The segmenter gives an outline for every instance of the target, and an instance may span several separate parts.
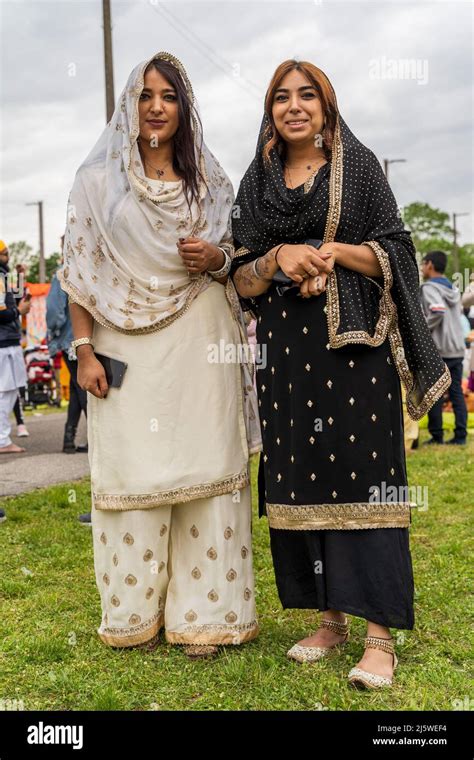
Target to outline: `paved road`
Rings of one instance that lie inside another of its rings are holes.
[[[27,451],[22,454],[0,454],[0,496],[11,496],[54,484],[76,480],[90,474],[88,456],[84,453],[66,454],[62,453],[62,447],[66,417],[66,411],[38,416],[25,416],[25,423],[30,434],[29,438],[18,438],[16,434],[16,424],[12,426],[12,441],[18,445],[23,446]],[[76,438],[76,443],[85,443],[87,439],[86,419],[82,414]]]

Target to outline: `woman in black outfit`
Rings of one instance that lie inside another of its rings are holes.
[[[357,140],[338,113],[335,92],[324,73],[308,62],[285,61],[276,71],[269,86],[256,154],[240,185],[234,217],[235,256],[233,262],[233,279],[240,296],[257,318],[257,344],[266,346],[266,363],[257,373],[263,444],[259,473],[260,514],[267,514],[278,593],[284,608],[313,608],[326,612],[318,630],[292,647],[287,656],[300,662],[314,662],[348,639],[347,613],[367,619],[364,656],[348,676],[353,685],[372,688],[390,686],[397,662],[390,627],[412,630],[414,626],[413,597],[414,587],[408,530],[411,520],[404,449],[400,378],[406,384],[408,412],[418,420],[449,386],[449,374],[431,339],[418,300],[418,272],[413,243],[400,218],[396,202],[374,154]],[[277,272],[289,279],[286,289],[272,279]]]

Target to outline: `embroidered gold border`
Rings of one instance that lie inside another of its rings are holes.
[[[200,498],[208,498],[242,489],[251,483],[247,464],[240,473],[213,483],[202,484],[148,494],[141,494],[129,495],[93,493],[93,503],[95,508],[101,510],[128,511],[126,510],[152,508],[166,504],[183,503]]]
[[[403,341],[396,322],[389,334],[389,338],[393,357],[400,377],[404,384],[406,389],[406,405],[409,416],[414,420],[420,420],[429,410],[438,399],[442,397],[451,384],[451,376],[448,368],[445,364],[445,369],[443,373],[433,386],[427,390],[418,406],[414,405],[411,395],[414,388],[414,383],[413,376],[404,357]]]
[[[164,625],[164,616],[162,612],[156,614],[153,618],[139,625],[128,628],[118,628],[106,627],[98,629],[98,634],[101,640],[107,645],[117,647],[126,647],[144,643],[154,638]]]
[[[379,315],[373,337],[366,331],[349,331],[337,334],[340,321],[339,296],[336,273],[333,271],[328,279],[327,313],[329,340],[331,348],[337,348],[352,343],[360,343],[375,347],[380,346],[386,339],[394,316],[393,303],[390,295],[390,291],[393,281],[388,255],[375,240],[362,243],[372,248],[380,264],[384,278],[384,285],[379,304]]]
[[[236,250],[234,250],[234,252],[231,256],[232,260],[233,259],[246,255],[250,253],[249,249],[243,246],[242,246]]]
[[[397,309],[390,292],[393,282],[389,256],[377,241],[364,241],[364,245],[371,247],[377,257],[383,273],[384,283],[379,304],[379,317],[372,337],[367,331],[349,331],[337,334],[340,322],[339,296],[336,271],[332,270],[327,281],[327,317],[329,341],[330,347],[334,349],[353,343],[360,343],[375,347],[381,345],[388,336],[397,371],[406,388],[407,398],[407,412],[413,420],[420,420],[450,386],[451,380],[449,370],[446,366],[442,375],[431,388],[427,390],[419,404],[415,406],[411,397],[414,387],[414,380],[405,357],[403,342],[398,326]],[[341,213],[343,168],[343,150],[338,117],[333,141],[329,193],[329,207],[324,236],[324,242],[334,242]]]
[[[178,632],[172,631],[166,631],[165,635],[167,643],[176,644],[192,644],[201,645],[205,644],[224,645],[237,645],[245,643],[254,639],[258,636],[259,630],[258,622],[255,620],[250,623],[241,625],[215,625],[211,624],[198,626],[188,626],[183,630]]]
[[[338,116],[335,129],[332,150],[329,186],[329,206],[324,235],[324,242],[333,242],[335,237],[340,218],[342,198],[343,162],[343,147],[340,132],[340,125]]]
[[[145,334],[157,331],[164,328],[184,314],[189,308],[195,297],[200,293],[204,281],[211,278],[205,278],[199,275],[189,290],[187,298],[182,307],[174,313],[169,315],[163,319],[153,323],[146,327],[128,329],[117,325],[113,323],[101,314],[77,288],[71,283],[64,279],[62,271],[58,269],[57,276],[63,290],[67,292],[71,301],[78,304],[87,310],[98,323],[107,328],[122,333],[132,335]]]
[[[341,503],[337,504],[299,505],[266,504],[266,511],[270,528],[292,530],[324,530],[328,529],[343,530],[402,527],[409,527],[411,521],[410,502],[388,503],[367,502],[363,503]]]

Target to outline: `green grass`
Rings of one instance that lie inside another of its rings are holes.
[[[0,700],[22,700],[26,710],[175,710],[450,710],[472,697],[468,670],[472,646],[470,618],[467,609],[471,567],[469,538],[472,533],[472,474],[474,436],[471,428],[468,447],[422,448],[407,458],[411,485],[429,487],[429,510],[414,511],[410,537],[416,586],[414,631],[394,631],[400,663],[392,690],[381,692],[358,692],[347,687],[345,674],[361,657],[365,628],[363,619],[352,618],[352,639],[343,651],[313,666],[295,664],[286,659],[287,648],[316,628],[317,612],[282,610],[275,590],[266,519],[258,520],[254,507],[254,550],[257,588],[256,595],[261,632],[256,641],[238,648],[227,647],[218,659],[210,662],[190,662],[179,648],[164,644],[151,654],[138,650],[112,650],[101,643],[96,633],[100,618],[100,605],[94,577],[90,529],[79,526],[76,515],[89,509],[89,481],[49,488],[2,501],[9,518],[0,528]],[[254,496],[256,492],[256,460],[252,467]]]
[[[27,407],[23,409],[24,417],[26,418],[34,416],[41,414],[42,416],[52,414],[59,413],[67,411],[69,401],[62,400],[59,407],[57,406],[52,406],[48,404],[40,404],[33,408]]]

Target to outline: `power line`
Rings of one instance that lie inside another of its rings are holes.
[[[264,94],[262,90],[254,83],[239,74],[235,76],[230,73],[232,66],[224,57],[212,50],[207,43],[202,40],[179,19],[178,19],[165,7],[156,3],[152,3],[151,7],[158,13],[180,34],[217,68],[235,83],[247,92],[250,90],[250,95],[262,104]]]

